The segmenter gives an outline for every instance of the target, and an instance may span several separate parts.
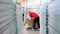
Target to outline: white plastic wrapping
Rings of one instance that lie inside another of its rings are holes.
[[[17,34],[16,31],[16,14],[15,9],[16,9],[14,4],[13,4],[12,0],[0,0],[0,34]]]
[[[48,34],[60,34],[60,0],[56,0],[52,1],[52,2],[48,4],[48,14],[49,15],[48,18]],[[41,26],[40,30],[40,34],[47,34],[46,31],[46,7],[47,5],[45,4],[41,4],[40,9],[41,13],[40,11],[40,28]],[[44,9],[44,7],[45,7],[45,8]]]
[[[41,3],[40,6],[40,34],[47,34],[47,31],[46,33],[47,29],[46,22],[46,17],[47,5],[47,0],[41,0],[40,3]]]
[[[20,7],[22,6],[17,4],[16,7],[17,5],[17,11],[16,9],[17,14],[17,18],[18,30],[18,34],[23,34],[24,32],[24,23],[22,19],[23,9],[24,8]]]
[[[60,0],[57,0],[53,1],[53,2],[49,4],[49,9],[48,7],[49,11],[49,25],[48,23],[49,27],[48,25],[49,29],[49,34],[60,34]]]
[[[40,34],[46,34],[46,8],[43,4],[40,8],[41,8],[40,11]]]

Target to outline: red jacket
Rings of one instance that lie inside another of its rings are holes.
[[[32,18],[37,19],[35,18],[40,17],[34,12],[29,12],[29,16]]]

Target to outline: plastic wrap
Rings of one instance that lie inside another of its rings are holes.
[[[49,28],[49,34],[60,34],[60,0],[54,0],[53,2],[49,4],[49,9],[48,7],[49,11],[49,22],[48,20],[49,24],[48,23],[49,27],[48,25]]]
[[[52,2],[48,4],[48,25],[47,23],[48,27],[48,34],[60,34],[60,0],[56,0],[52,1]],[[40,34],[47,34],[46,30],[47,32],[46,27],[46,11],[47,7],[46,9],[47,4],[41,4],[40,9],[41,13],[40,11],[40,26],[41,26],[40,30]],[[44,9],[44,7],[45,7],[45,8]]]
[[[12,0],[0,0],[0,34],[17,34],[17,30],[16,25],[17,21],[16,23],[16,7],[13,3]]]

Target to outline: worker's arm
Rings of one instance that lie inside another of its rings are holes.
[[[32,16],[31,19],[34,19]]]

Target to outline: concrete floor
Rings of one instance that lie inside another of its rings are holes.
[[[38,31],[26,30],[24,34],[40,34],[39,31]]]

